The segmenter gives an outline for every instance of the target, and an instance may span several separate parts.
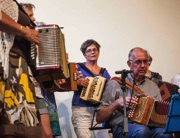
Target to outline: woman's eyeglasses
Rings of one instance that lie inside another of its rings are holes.
[[[98,51],[95,47],[94,49],[89,49],[84,52],[87,54],[89,54],[93,52],[97,52]]]

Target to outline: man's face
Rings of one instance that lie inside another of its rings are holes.
[[[147,56],[145,51],[139,49],[135,49],[134,51],[133,49],[132,55],[132,59],[128,61],[128,65],[130,68],[134,73],[134,77],[138,77],[139,78],[144,77],[147,71],[148,65],[148,61]]]
[[[25,11],[33,22],[37,19],[34,18],[33,8],[24,8]]]

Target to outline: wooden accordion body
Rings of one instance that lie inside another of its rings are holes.
[[[34,74],[35,78],[40,82],[41,82],[44,87],[47,91],[55,91],[61,89],[62,91],[71,90],[77,90],[77,85],[76,78],[74,74],[76,73],[76,64],[74,63],[68,63],[66,57],[65,43],[64,39],[64,35],[58,25],[53,24],[51,25],[47,25],[37,26],[36,29],[37,30],[41,40],[39,45],[33,44],[31,46],[30,53],[30,57],[29,57],[31,64],[31,68],[32,66],[35,73]],[[55,85],[54,81],[59,79],[66,79],[67,84],[62,86],[61,88],[55,86]],[[62,87],[65,86],[64,88]]]
[[[88,101],[96,103],[100,102],[100,98],[101,99],[104,88],[106,82],[106,78],[105,78],[101,76],[98,76],[94,77],[86,77],[89,81],[89,83],[87,87],[83,87],[82,91],[81,92],[80,98],[86,101]]]
[[[164,127],[166,123],[167,115],[168,117],[169,102],[165,101],[156,101],[152,98],[148,97],[140,97],[138,100],[138,104],[131,109],[129,113],[129,118],[133,121],[137,123],[138,123],[150,126],[159,127]]]

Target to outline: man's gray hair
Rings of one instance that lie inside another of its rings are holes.
[[[21,5],[23,9],[28,8],[33,9],[34,8],[35,10],[35,5],[30,3],[20,3],[20,5]]]
[[[128,55],[128,61],[132,60],[132,54],[135,49],[138,49],[143,51],[147,54],[146,50],[142,49],[144,48],[138,47],[134,47],[136,48],[131,49]]]

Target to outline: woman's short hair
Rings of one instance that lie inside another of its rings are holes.
[[[94,45],[95,45],[99,53],[100,49],[100,47],[101,47],[98,42],[92,39],[89,39],[84,42],[82,44],[80,48],[80,49],[84,56],[86,51],[86,50],[89,46]]]

